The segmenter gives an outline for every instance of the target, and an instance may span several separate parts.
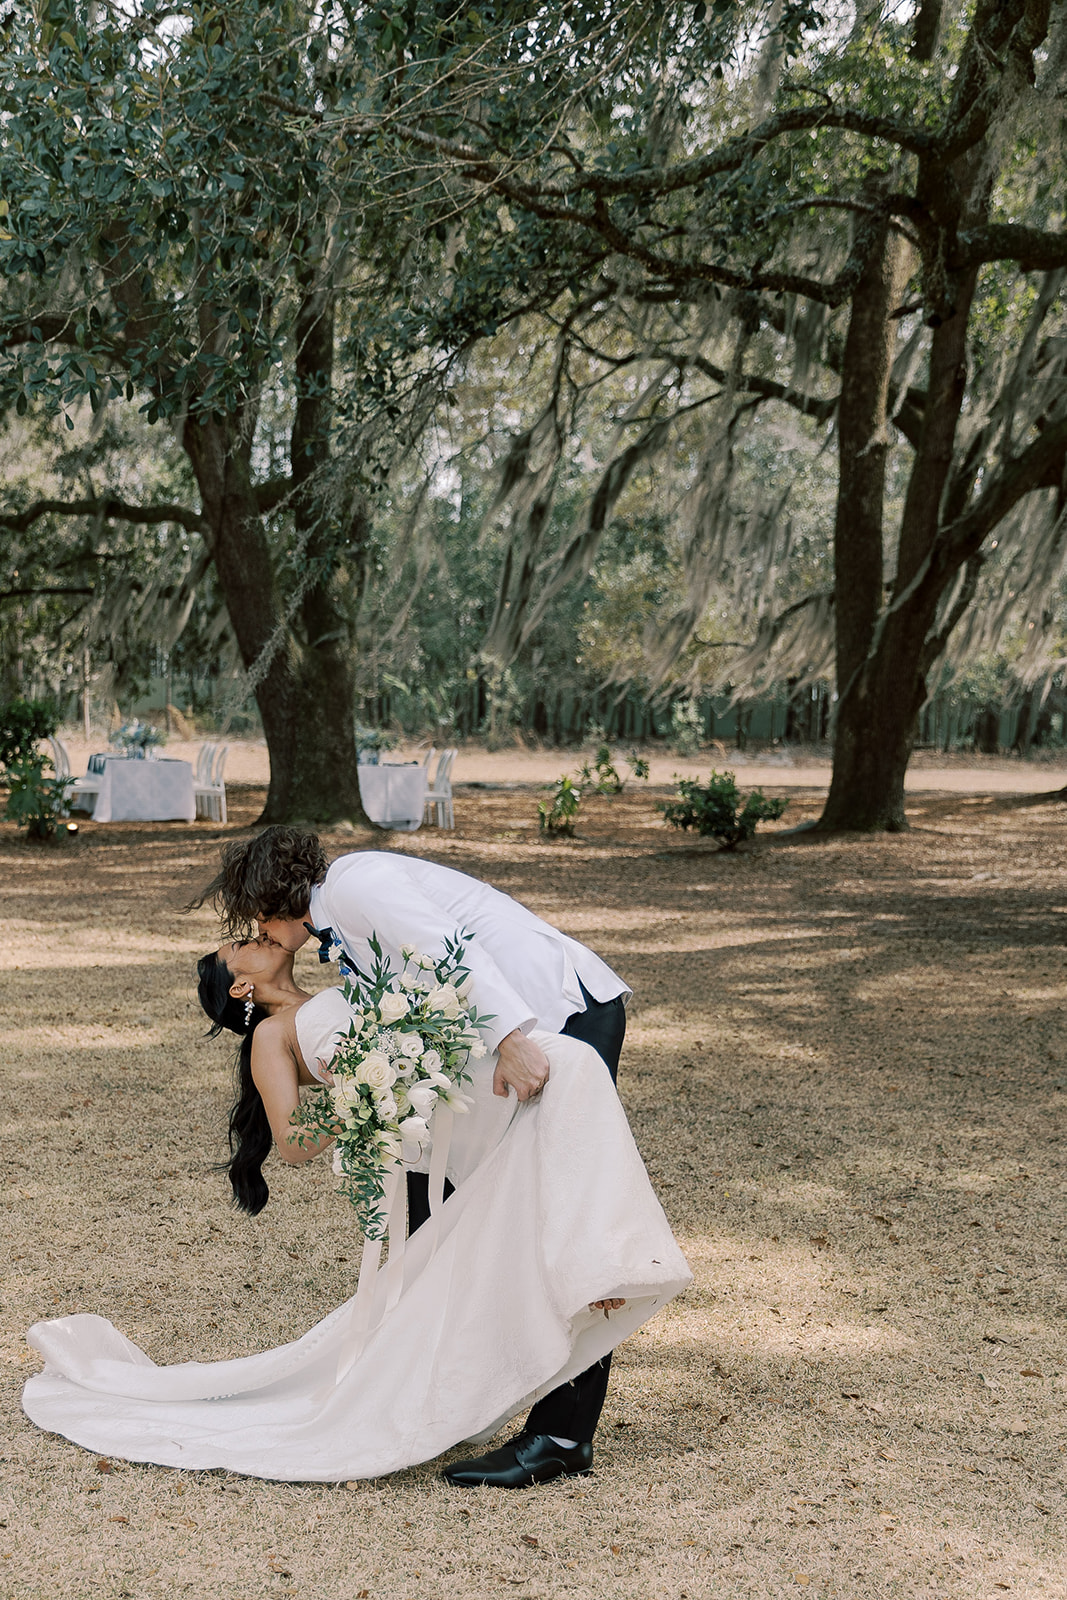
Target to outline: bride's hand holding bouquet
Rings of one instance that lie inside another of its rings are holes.
[[[415,1163],[432,1143],[431,1121],[439,1105],[461,1114],[470,1109],[461,1087],[468,1080],[467,1062],[487,1054],[478,1030],[490,1018],[467,1004],[471,977],[463,964],[464,946],[457,940],[446,940],[444,957],[437,960],[405,945],[403,969],[396,974],[373,936],[369,942],[376,961],[371,975],[348,971],[343,991],[353,1013],[348,1032],[341,1035],[322,1075],[330,1081],[311,1093],[291,1118],[301,1145],[334,1137],[333,1167],[368,1239],[380,1238],[385,1225],[383,1206],[385,1176],[402,1163]]]

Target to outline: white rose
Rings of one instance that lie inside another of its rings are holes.
[[[410,1104],[417,1116],[425,1118],[430,1115],[436,1103],[437,1097],[437,1090],[425,1083],[418,1083],[407,1087],[407,1097]]]
[[[427,997],[427,1003],[430,1008],[442,1012],[447,1018],[454,1019],[458,1017],[461,1009],[459,997],[455,988],[452,984],[446,983],[438,985],[431,989]]]
[[[409,1003],[405,995],[391,992],[387,992],[381,998],[378,1005],[378,1010],[382,1023],[388,1025],[396,1023],[408,1013]]]
[[[388,1058],[380,1052],[371,1052],[365,1058],[359,1068],[361,1080],[373,1090],[383,1091],[391,1088],[396,1078],[396,1072]]]
[[[435,963],[433,958],[417,951],[413,959],[416,966],[421,970],[426,971],[433,970]]]
[[[408,1060],[417,1059],[423,1052],[423,1043],[420,1035],[416,1033],[404,1033],[399,1036],[398,1042],[401,1055]]]
[[[487,1053],[487,1046],[479,1039],[469,1047],[469,1054],[472,1058],[477,1059],[484,1057]]]
[[[343,1115],[350,1107],[358,1102],[361,1097],[360,1085],[349,1078],[335,1083],[330,1090],[330,1097],[335,1109]]]
[[[439,1053],[434,1049],[426,1051],[421,1057],[420,1065],[427,1074],[432,1074],[440,1069],[442,1065],[442,1059]]]
[[[401,945],[401,955],[405,961],[411,961],[417,954],[415,947],[409,944]]]
[[[391,1121],[396,1118],[398,1111],[397,1101],[389,1091],[379,1092],[374,1095],[377,1112],[385,1121]]]

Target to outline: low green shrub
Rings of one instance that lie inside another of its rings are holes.
[[[751,791],[743,803],[733,772],[712,772],[706,785],[691,779],[678,779],[675,801],[664,803],[661,809],[668,825],[718,839],[725,850],[733,850],[740,843],[753,837],[759,822],[779,819],[789,802],[784,799],[767,799],[759,788]]]
[[[0,767],[7,768],[21,761],[36,759],[38,742],[55,734],[59,721],[58,709],[52,701],[17,698],[0,704]]]
[[[52,766],[48,759],[35,754],[7,763],[6,774],[9,794],[4,816],[25,830],[30,840],[47,841],[51,839],[68,810],[67,799],[73,779],[45,776],[45,766]]]
[[[610,746],[606,743],[601,743],[598,748],[594,763],[584,762],[578,773],[578,782],[584,787],[593,787],[597,793],[608,796],[614,796],[622,791],[624,781],[612,761]]]
[[[569,775],[563,775],[556,783],[551,801],[540,801],[538,807],[540,831],[552,837],[572,837],[574,833],[574,823],[581,803],[581,789]]]

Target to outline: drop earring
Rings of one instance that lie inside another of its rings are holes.
[[[249,991],[249,994],[244,1003],[245,1021],[246,1030],[250,1025],[254,1008],[254,989]]]

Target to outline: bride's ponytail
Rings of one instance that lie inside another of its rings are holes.
[[[256,1023],[266,1014],[255,1008],[249,1030],[243,1037],[235,1065],[235,1098],[229,1119],[229,1143],[231,1154],[227,1167],[235,1205],[254,1216],[267,1205],[269,1190],[261,1169],[271,1149],[273,1136],[262,1099],[252,1077],[252,1039]]]
[[[239,1035],[241,1042],[235,1065],[234,1078],[235,1096],[228,1123],[230,1158],[225,1165],[233,1192],[234,1205],[253,1215],[258,1214],[267,1205],[269,1190],[261,1169],[271,1149],[273,1136],[262,1099],[252,1077],[252,1045],[255,1028],[269,1013],[254,1004],[248,1012],[245,1004],[228,994],[234,978],[226,966],[213,951],[198,961],[198,994],[202,1008],[212,1021],[210,1036],[214,1037],[224,1028]]]

